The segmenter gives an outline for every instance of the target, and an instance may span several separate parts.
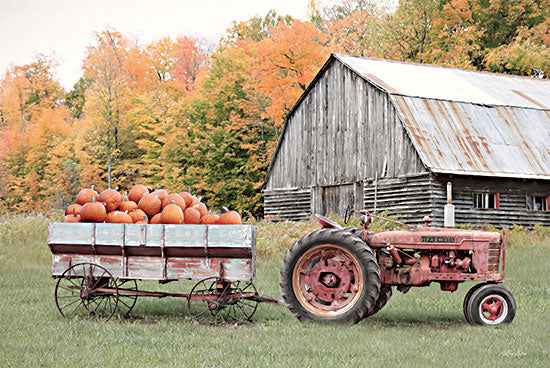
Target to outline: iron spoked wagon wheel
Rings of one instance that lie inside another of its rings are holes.
[[[516,302],[512,295],[507,289],[500,285],[490,284],[484,284],[471,294],[467,307],[467,313],[471,324],[478,325],[488,325],[495,326],[504,323],[510,323],[515,316],[516,310]]]
[[[108,321],[116,311],[119,299],[116,280],[107,269],[96,264],[90,263],[82,263],[69,267],[61,276],[57,282],[55,290],[55,300],[57,308],[63,317],[68,318],[80,316],[91,316],[102,321]]]
[[[188,312],[194,323],[202,324],[219,325],[234,323],[238,325],[245,317],[242,295],[241,289],[234,283],[225,281],[217,277],[210,277],[197,282],[191,291],[188,298]]]
[[[327,322],[345,322],[356,323],[374,310],[381,289],[379,267],[372,251],[365,243],[351,233],[336,229],[321,229],[306,235],[296,242],[287,253],[281,267],[280,280],[281,294],[293,314],[299,319],[306,318]]]
[[[122,317],[127,317],[135,305],[138,297],[135,293],[138,289],[136,280],[132,279],[117,279],[118,299],[118,312]]]
[[[236,303],[241,304],[243,311],[245,320],[250,321],[252,317],[255,313],[258,307],[259,303],[258,299],[254,299],[247,297],[250,295],[254,297],[258,296],[257,290],[255,286],[252,282],[246,284],[242,283],[246,286],[241,287],[240,282],[236,282],[236,286],[240,288],[243,295],[243,298]]]

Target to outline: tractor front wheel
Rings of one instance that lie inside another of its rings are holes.
[[[293,314],[300,319],[309,319],[326,322],[339,322],[356,323],[363,318],[369,315],[374,309],[380,293],[380,274],[379,267],[371,249],[362,241],[351,233],[337,229],[321,229],[306,235],[297,241],[287,253],[283,262],[279,279],[282,297]]]
[[[466,311],[468,321],[472,324],[477,325],[498,325],[502,323],[510,323],[514,318],[516,311],[516,303],[511,293],[505,288],[499,285],[491,284],[484,284],[472,293],[467,304]]]

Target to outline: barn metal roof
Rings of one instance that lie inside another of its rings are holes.
[[[333,56],[370,82],[389,93],[408,133],[425,166],[436,173],[542,179],[550,179],[550,81],[532,78],[473,71],[430,65],[425,65],[333,54]]]
[[[418,64],[334,54],[335,57],[357,73],[385,90],[392,95],[399,95],[494,106],[510,106],[550,110],[550,80],[546,80],[527,77],[483,72],[424,64]]]

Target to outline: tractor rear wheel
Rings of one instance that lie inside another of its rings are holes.
[[[337,322],[356,323],[373,311],[380,294],[380,271],[375,257],[371,249],[362,241],[351,233],[337,229],[332,228],[318,230],[306,235],[300,239],[290,248],[285,257],[282,265],[279,280],[282,297],[293,314],[300,319],[308,319],[325,322]]]
[[[392,295],[392,287],[388,285],[385,285],[381,287],[379,297],[376,302],[373,310],[368,316],[374,315],[376,313],[382,309],[387,303]]]
[[[467,306],[467,312],[471,322],[469,323],[476,325],[490,325],[494,326],[503,323],[510,323],[514,318],[516,311],[516,303],[511,293],[505,288],[500,285],[490,284],[485,284],[475,290],[471,296]]]

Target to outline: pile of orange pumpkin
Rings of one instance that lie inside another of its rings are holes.
[[[152,189],[138,183],[124,196],[115,189],[106,189],[98,194],[92,187],[83,189],[78,193],[75,204],[71,204],[66,208],[64,222],[122,223],[151,224],[218,224],[222,225],[243,224],[240,215],[235,211],[230,211],[224,207],[224,213],[219,216],[209,212],[207,206],[189,192],[170,193],[163,189],[152,191]]]

